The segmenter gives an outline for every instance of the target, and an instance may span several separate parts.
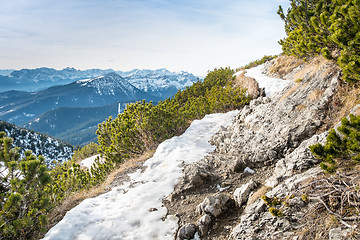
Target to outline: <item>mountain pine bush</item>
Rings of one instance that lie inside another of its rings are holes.
[[[0,132],[0,239],[31,239],[34,235],[45,230],[47,223],[47,214],[56,206],[60,204],[69,196],[75,192],[95,186],[104,181],[106,177],[115,166],[111,160],[104,162],[100,162],[98,158],[93,166],[90,170],[82,168],[73,159],[63,164],[59,164],[50,169],[45,163],[45,159],[41,156],[35,156],[31,150],[27,150],[24,157],[20,158],[19,148],[13,148],[12,143],[13,139],[6,136],[5,132]],[[93,144],[85,149],[93,149]]]
[[[291,0],[291,6],[285,14],[280,5],[278,13],[285,23],[285,29],[287,37],[279,41],[284,53],[306,59],[317,55],[321,55],[328,59],[336,60],[343,72],[343,78],[349,82],[355,82],[360,81],[360,0]]]
[[[46,214],[50,206],[49,201],[49,197],[46,193],[47,184],[51,181],[51,177],[42,156],[36,157],[29,150],[25,152],[25,157],[20,159],[19,148],[11,148],[12,139],[6,136],[4,132],[0,132],[0,226],[1,232],[0,239],[28,239],[33,230],[40,230],[46,225]]]
[[[336,159],[347,159],[351,160],[355,163],[360,163],[360,116],[355,116],[350,113],[349,118],[343,118],[341,122],[341,126],[337,128],[337,132],[335,129],[330,130],[325,145],[318,143],[309,147],[311,151],[318,159],[323,160],[320,164],[321,168],[328,173],[332,173],[336,171],[338,165]]]

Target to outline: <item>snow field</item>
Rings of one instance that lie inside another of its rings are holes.
[[[84,159],[80,162],[80,165],[85,167],[89,169],[91,169],[91,167],[94,163],[97,157],[100,157],[99,153],[98,155],[95,155],[88,158]]]
[[[265,92],[267,97],[269,97],[276,92],[279,92],[290,84],[290,82],[282,79],[269,77],[263,73],[265,65],[263,64],[256,67],[249,69],[246,70],[245,76],[253,78],[259,83],[259,87],[261,88],[265,88]]]
[[[85,240],[100,240],[104,239],[113,240],[173,239],[178,227],[177,218],[173,216],[167,216],[167,209],[162,206],[162,199],[171,194],[182,173],[182,166],[199,160],[216,148],[208,143],[209,138],[219,130],[221,126],[229,126],[232,122],[232,118],[237,115],[239,111],[232,111],[224,114],[213,114],[205,116],[202,120],[195,120],[183,135],[174,137],[160,144],[153,157],[145,162],[146,169],[141,173],[141,169],[130,175],[130,182],[126,182],[110,191],[95,198],[87,199],[67,213],[64,218],[47,233],[44,239],[49,240],[66,240],[70,239]]]

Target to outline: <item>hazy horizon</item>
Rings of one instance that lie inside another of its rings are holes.
[[[0,43],[2,47],[0,56],[0,69],[31,69],[45,67],[62,70],[67,67],[71,67],[82,70],[95,68],[128,71],[134,69],[157,69],[164,68],[176,72],[182,70],[202,77],[210,70],[221,67],[239,67],[264,55],[277,54],[281,52],[281,46],[276,42],[285,36],[283,23],[276,13],[279,4],[287,8],[289,1],[283,0],[270,1],[226,0],[220,2],[213,0],[177,1],[155,0],[107,0],[103,1],[87,0],[65,0],[61,1],[47,0],[3,0],[0,4]]]

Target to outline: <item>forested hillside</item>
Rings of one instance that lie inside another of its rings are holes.
[[[0,120],[0,132],[6,132],[7,136],[13,138],[13,147],[17,147],[20,148],[20,152],[21,157],[24,157],[25,151],[30,150],[38,156],[41,155],[45,158],[45,161],[49,166],[64,162],[71,158],[74,150],[73,146],[69,144],[59,140],[40,133],[28,130]]]

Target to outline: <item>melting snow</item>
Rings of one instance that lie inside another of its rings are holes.
[[[247,167],[244,169],[244,173],[249,172],[247,173],[254,174],[255,172],[255,171],[248,167]]]
[[[290,82],[282,79],[269,77],[263,73],[265,65],[263,64],[256,67],[249,69],[246,70],[245,76],[253,78],[259,83],[259,87],[261,88],[265,88],[265,92],[268,97],[275,93],[280,91],[286,87],[290,84]]]
[[[98,156],[99,157],[101,156],[99,155],[94,155],[94,156],[87,158],[81,161],[80,165],[85,167],[89,169],[90,169],[93,164]]]
[[[160,144],[153,157],[145,162],[146,168],[144,172],[139,171],[130,175],[130,182],[126,182],[110,191],[95,198],[87,199],[66,214],[63,220],[51,229],[46,235],[44,239],[58,240],[73,239],[83,240],[98,239],[120,239],[124,240],[131,239],[173,239],[178,227],[178,219],[174,216],[167,216],[167,209],[162,206],[162,200],[172,192],[182,173],[183,165],[199,160],[216,148],[207,142],[222,126],[230,125],[234,116],[239,112],[233,111],[225,114],[214,114],[208,115],[201,120],[195,120],[183,135],[174,137]]]

